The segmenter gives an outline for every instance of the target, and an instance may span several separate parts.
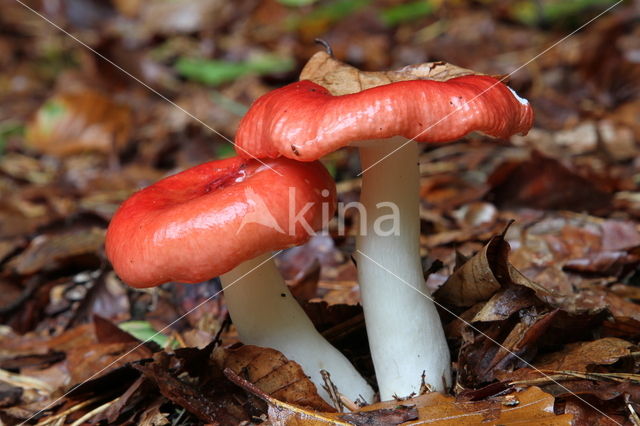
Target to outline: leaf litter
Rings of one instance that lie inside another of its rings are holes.
[[[631,5],[622,6],[511,77],[511,86],[531,101],[538,116],[533,131],[503,144],[475,134],[453,144],[425,147],[421,157],[421,244],[427,282],[442,310],[457,383],[449,396],[431,393],[362,407],[347,404],[341,412],[321,399],[298,365],[273,349],[242,346],[228,321],[223,294],[184,318],[180,317],[221,289],[216,279],[193,287],[171,283],[152,290],[128,289],[111,271],[102,254],[103,232],[118,204],[136,190],[174,172],[228,152],[227,143],[115,70],[15,2],[1,3],[0,64],[0,292],[0,422],[49,424],[425,424],[632,424],[640,407],[638,348],[640,337],[638,143],[640,136],[637,46],[638,25]],[[259,95],[294,80],[310,57],[305,73],[340,92],[357,85],[416,78],[446,78],[476,70],[488,74],[507,74],[602,9],[603,2],[579,2],[569,13],[555,2],[460,2],[449,5],[434,0],[410,13],[400,2],[343,4],[340,0],[294,5],[272,0],[251,6],[205,0],[196,2],[90,2],[50,7],[43,13],[231,139],[241,113]],[[350,211],[343,234],[333,222],[327,233],[279,256],[280,269],[317,328],[374,383],[358,292],[356,265],[350,259],[359,218]],[[360,187],[354,155],[346,149],[325,159],[337,179],[340,201],[357,201]],[[134,322],[163,337],[145,343],[117,326]],[[330,43],[336,56],[357,68],[336,61],[312,43],[319,36]],[[331,63],[330,73],[312,71],[318,62]],[[356,68],[400,70],[386,73],[361,72]],[[203,64],[196,72],[185,71],[184,63]],[[419,62],[427,65],[402,69],[405,65]]]

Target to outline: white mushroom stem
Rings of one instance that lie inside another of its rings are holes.
[[[418,148],[417,143],[403,139],[399,144],[388,140],[358,143],[363,173],[361,199],[366,215],[366,233],[358,236],[356,245],[357,251],[356,256],[361,295],[371,353],[382,400],[389,400],[395,395],[401,397],[419,393],[423,370],[426,375],[426,381],[434,390],[443,391],[451,384],[450,356],[440,319],[425,284],[419,253],[419,181]],[[402,143],[407,144],[393,153]]]
[[[295,299],[284,282],[270,254],[266,254],[241,264],[231,271],[221,276],[225,299],[231,318],[243,343],[273,348],[281,352],[289,359],[298,363],[316,386],[321,397],[330,402],[329,394],[323,388],[324,383],[320,371],[324,369],[330,373],[332,382],[336,385],[339,391],[353,401],[360,397],[370,404],[373,400],[373,390],[342,353],[330,344],[316,329],[304,311]]]

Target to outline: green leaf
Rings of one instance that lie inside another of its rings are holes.
[[[154,342],[163,348],[170,346],[173,347],[177,347],[177,342],[173,341],[167,336],[156,331],[148,321],[129,321],[118,324],[118,327],[142,341],[150,341]]]
[[[316,0],[276,0],[280,3],[286,6],[291,7],[298,7],[307,6],[312,4],[316,2]]]
[[[233,145],[231,144],[224,143],[224,144],[219,145],[216,150],[216,157],[219,159],[224,159],[232,157],[237,155]]]
[[[419,0],[416,1],[391,7],[380,11],[379,15],[382,21],[388,26],[395,26],[401,23],[419,18],[431,14],[435,10],[435,6],[428,0]]]
[[[241,117],[245,115],[249,108],[245,105],[234,100],[226,96],[219,91],[213,90],[211,94],[212,101],[228,111],[236,115]]]
[[[236,79],[242,76],[250,74],[268,74],[288,71],[293,69],[294,63],[292,58],[284,58],[273,55],[262,55],[244,62],[234,62],[193,58],[181,58],[176,62],[175,67],[179,74],[191,80],[206,84],[212,86],[216,86]]]
[[[581,13],[593,7],[604,8],[614,4],[616,0],[549,0],[541,2],[536,2],[531,0],[513,3],[511,7],[511,12],[514,18],[527,25],[537,25],[543,22],[554,23],[569,19],[578,18]]]
[[[39,109],[37,115],[37,119],[39,123],[46,132],[50,132],[53,128],[57,120],[63,116],[67,111],[65,105],[56,100],[49,100]]]
[[[25,129],[23,123],[12,121],[6,121],[4,122],[0,122],[0,155],[4,154],[4,150],[7,142],[11,137],[24,135]]]
[[[312,26],[319,22],[326,22],[330,23],[338,21],[346,17],[371,3],[371,0],[336,0],[325,5],[316,8],[309,13],[301,16],[295,16],[288,19],[287,28],[292,30],[309,25]]]

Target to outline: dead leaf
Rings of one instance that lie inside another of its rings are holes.
[[[131,112],[128,107],[116,103],[102,93],[89,89],[83,91],[56,95],[48,100],[43,104],[27,127],[25,142],[32,148],[42,153],[57,156],[64,156],[89,151],[98,152],[106,154],[114,153],[124,148],[128,141],[132,126]]]
[[[142,345],[138,342],[131,342],[127,343],[117,342],[115,343],[95,343],[85,346],[73,347],[67,351],[67,359],[66,364],[70,374],[72,384],[80,383],[88,379],[93,378],[97,374],[103,375],[107,373],[131,362],[151,357],[152,353],[146,346]]]
[[[428,393],[421,396],[400,401],[387,401],[374,404],[347,414],[318,412],[306,410],[294,405],[284,403],[268,395],[232,371],[225,369],[225,374],[235,383],[269,403],[269,419],[275,424],[290,426],[307,425],[319,426],[330,425],[392,425],[397,424],[408,425],[431,424],[447,426],[474,425],[491,422],[491,424],[546,425],[571,425],[572,414],[555,415],[554,410],[554,397],[534,387],[518,392],[494,398],[488,401],[474,402],[457,402],[454,398],[437,393]]]
[[[570,259],[564,265],[564,269],[579,272],[584,272],[595,273],[602,275],[619,276],[626,265],[636,264],[640,262],[640,257],[628,253],[623,251],[609,251],[605,252],[594,253],[585,257]]]
[[[331,416],[335,413],[324,413],[320,411],[307,409],[296,405],[281,401],[271,396],[257,386],[235,372],[230,368],[225,368],[224,373],[232,382],[268,403],[268,416],[270,421],[274,424],[292,426],[303,426],[343,425],[348,426],[349,423],[339,421]]]
[[[20,401],[23,393],[23,388],[11,385],[5,382],[0,381],[0,408],[3,408],[17,405]]]
[[[204,349],[186,348],[177,350],[174,354],[159,352],[154,355],[153,361],[135,364],[135,369],[141,372],[147,380],[153,383],[164,397],[183,408],[205,423],[228,424],[239,424],[250,419],[250,412],[264,411],[266,407],[257,407],[252,403],[247,401],[243,391],[239,389],[227,380],[220,369],[210,357],[215,344],[211,344]]]
[[[504,235],[497,235],[490,240],[481,250],[459,267],[437,291],[434,295],[436,299],[446,304],[461,307],[469,307],[479,302],[487,300],[500,289],[515,284],[524,286],[544,295],[549,293],[546,289],[528,279],[508,263],[509,245],[504,239]]]
[[[597,181],[588,179],[576,173],[553,158],[546,157],[534,151],[531,159],[524,161],[505,162],[488,178],[492,189],[488,195],[489,200],[495,203],[498,208],[534,208],[543,210],[600,211],[610,208],[613,199],[610,191],[600,188]]]
[[[162,426],[167,425],[172,423],[168,419],[168,413],[162,413],[160,410],[161,406],[166,402],[163,398],[158,398],[149,406],[148,406],[140,416],[139,421],[139,426]]]
[[[471,322],[487,322],[492,321],[505,320],[514,313],[522,309],[541,304],[530,289],[520,286],[512,286],[502,290],[492,296],[474,316]]]
[[[238,348],[230,349],[222,349],[214,353],[215,361],[223,370],[228,368],[244,378],[272,397],[282,401],[319,411],[333,411],[332,407],[325,402],[318,394],[315,386],[305,374],[299,364],[289,360],[277,350],[249,345],[245,345]]]
[[[633,344],[621,339],[610,337],[588,342],[583,342],[568,344],[563,350],[542,356],[536,360],[535,364],[539,369],[558,370],[566,370],[587,371],[588,367],[594,365],[613,364],[621,357],[628,355]]]
[[[418,406],[420,416],[418,420],[410,424],[420,424],[429,419],[429,424],[448,425],[454,426],[459,425],[475,425],[489,422],[493,424],[544,425],[570,425],[572,418],[570,414],[554,415],[554,397],[542,391],[536,387],[531,387],[523,391],[495,398],[489,401],[450,403],[450,399],[438,394],[442,402],[435,406],[431,405]]]
[[[335,96],[356,93],[371,88],[395,82],[414,80],[428,80],[444,81],[456,77],[468,75],[482,75],[476,72],[443,62],[432,62],[408,66],[396,71],[385,71],[373,72],[363,71],[337,60],[326,52],[320,51],[313,55],[306,64],[300,74],[300,80],[309,80],[324,87]]]
[[[640,233],[637,224],[632,222],[612,219],[613,220],[605,220],[600,223],[600,227],[602,232],[602,251],[611,251],[626,250],[635,247],[640,246]]]
[[[106,230],[93,227],[91,228],[68,231],[64,233],[56,234],[46,234],[40,235],[33,239],[27,249],[9,262],[10,267],[17,273],[22,275],[26,275],[34,273],[42,269],[52,270],[59,266],[60,263],[80,255],[91,254],[96,253],[103,243]]]
[[[388,425],[398,425],[418,418],[418,412],[415,406],[402,404],[398,404],[393,408],[383,408],[344,414],[340,416],[343,419],[354,425],[369,425],[373,424]]]

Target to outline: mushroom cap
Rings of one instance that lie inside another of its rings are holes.
[[[402,81],[367,89],[357,93],[335,96],[323,87],[308,80],[299,81],[275,90],[257,99],[240,123],[236,136],[236,150],[240,156],[255,156],[261,158],[272,158],[283,156],[301,161],[312,161],[353,142],[402,136],[421,142],[444,142],[456,139],[476,130],[495,137],[506,138],[516,133],[526,133],[533,124],[533,110],[527,101],[519,97],[507,86],[490,76],[470,75],[450,79],[446,81],[422,80]]]
[[[208,162],[163,179],[134,194],[119,207],[108,228],[106,238],[106,253],[116,272],[124,282],[135,287],[149,287],[170,281],[193,283],[200,282],[228,272],[240,263],[266,252],[301,244],[311,237],[310,229],[318,230],[334,215],[336,200],[335,183],[321,162],[303,163],[283,158],[262,162],[235,157],[230,159]]]

